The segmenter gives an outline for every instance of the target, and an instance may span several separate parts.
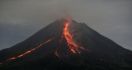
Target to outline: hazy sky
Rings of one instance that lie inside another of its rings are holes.
[[[132,5],[132,0],[0,0],[0,49],[7,48],[12,46],[24,40],[36,32],[40,29],[44,27],[48,24],[52,22],[57,19],[58,19],[67,15],[71,15],[73,18],[74,19],[79,22],[84,22],[89,26],[105,36],[111,39],[120,45],[124,47],[132,50]]]

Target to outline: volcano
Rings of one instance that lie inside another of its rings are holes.
[[[111,40],[103,36],[94,30],[89,27],[84,23],[79,23],[73,20],[69,19],[60,19],[62,20],[57,20],[54,22],[50,24],[36,33],[29,38],[21,42],[10,48],[5,49],[0,51],[0,70],[47,70],[132,70],[132,51],[126,49],[115,43]]]

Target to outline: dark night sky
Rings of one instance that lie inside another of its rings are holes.
[[[131,49],[132,51],[132,12],[132,0],[0,0],[0,49],[7,48],[12,46],[24,40],[36,32],[40,29],[44,27],[55,20],[60,18],[66,16],[67,14],[72,16],[73,18],[74,19],[79,22],[83,22],[87,23],[87,25],[91,27],[107,37],[111,39],[120,45],[128,49]]]

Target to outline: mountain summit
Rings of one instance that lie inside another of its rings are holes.
[[[94,70],[125,70],[132,69],[132,52],[128,50],[123,48],[109,39],[103,36],[89,27],[85,24],[83,23],[79,23],[73,20],[67,19],[60,19],[62,20],[58,20],[50,24],[46,27],[42,29],[33,35],[29,38],[20,43],[19,43],[14,46],[10,48],[5,49],[1,51],[0,52],[0,70],[47,70],[57,70],[55,69],[62,70],[89,70],[87,69]]]

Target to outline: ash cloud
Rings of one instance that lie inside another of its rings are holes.
[[[1,0],[0,3],[0,49],[7,48],[12,46],[24,40],[36,32],[40,29],[44,27],[55,20],[66,16],[70,14],[73,18],[74,19],[79,22],[83,22],[87,23],[87,25],[96,30],[102,34],[113,40],[117,43],[126,48],[132,50],[132,30],[131,32],[132,28],[132,16],[131,11],[132,1],[130,0]]]

